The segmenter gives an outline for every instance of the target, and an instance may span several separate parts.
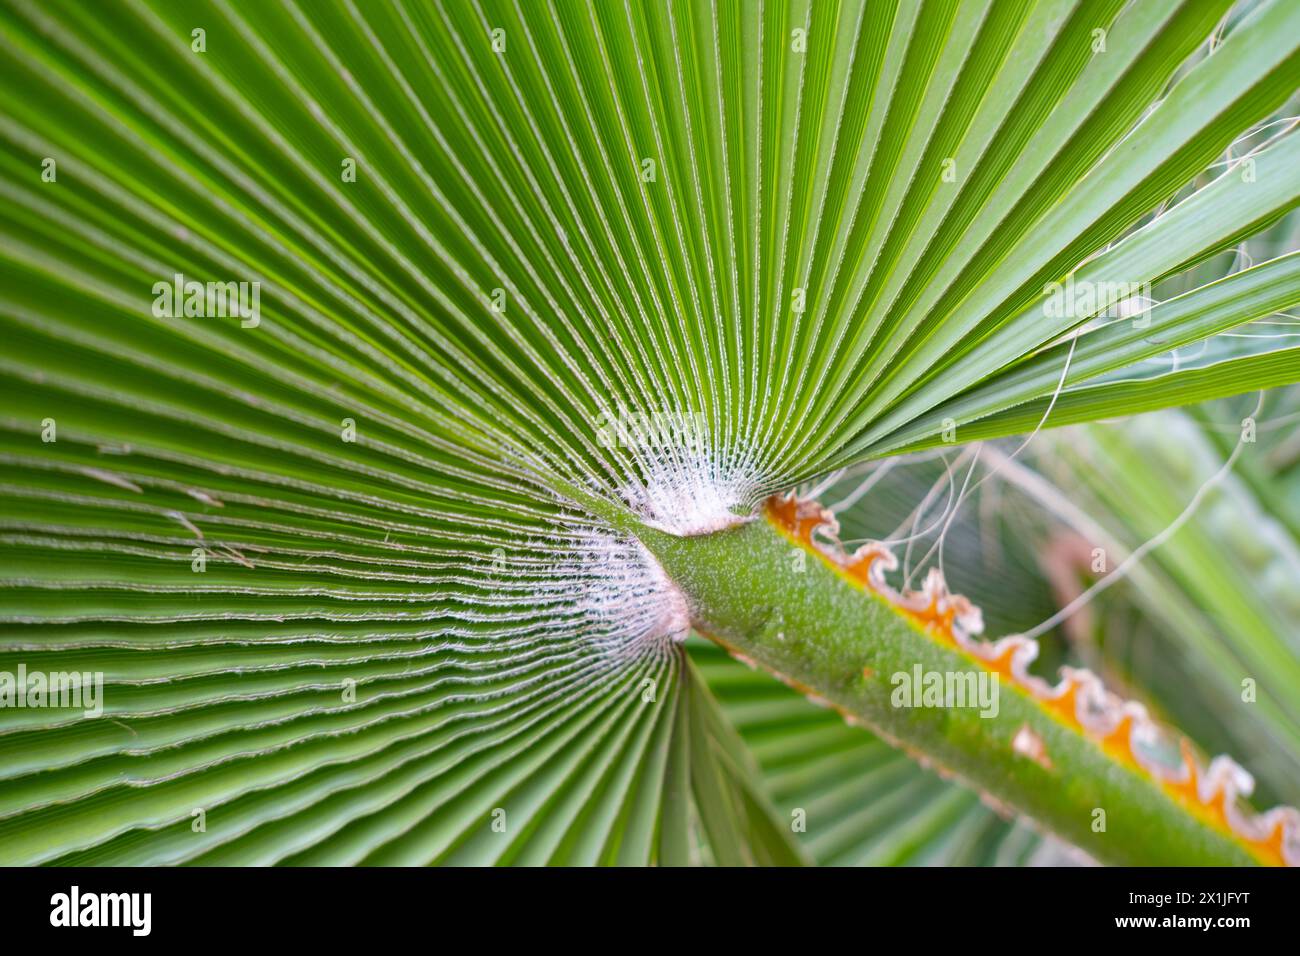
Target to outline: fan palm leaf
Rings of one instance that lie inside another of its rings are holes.
[[[1300,199],[1300,138],[1261,135],[1297,90],[1300,10],[1283,0],[1233,10],[1217,0],[987,2],[431,3],[5,0],[0,5],[3,464],[3,654],[7,669],[102,674],[102,715],[38,706],[0,710],[0,861],[127,863],[794,863],[806,858],[752,756],[679,643],[692,625],[1106,861],[1247,862],[1293,858],[1294,816],[1255,818],[1235,805],[1241,774],[1218,764],[1209,791],[1188,762],[1158,773],[1007,673],[1001,717],[890,708],[889,675],[914,667],[973,675],[990,662],[968,637],[975,618],[932,577],[936,616],[823,541],[816,506],[772,495],[870,458],[1241,393],[1300,380],[1300,352],[1262,339],[1166,375],[1131,377],[1142,360],[1270,316],[1300,301],[1300,253],[1291,250],[1116,321],[1098,321],[1153,283],[1180,275],[1285,215]],[[1097,290],[1086,307],[1045,306],[1065,281]]]

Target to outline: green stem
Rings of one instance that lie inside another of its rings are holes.
[[[942,643],[873,592],[852,583],[780,534],[768,521],[761,519],[719,533],[683,538],[640,527],[636,533],[691,602],[694,626],[732,651],[821,699],[914,755],[960,777],[998,803],[1025,814],[1102,862],[1132,865],[1240,865],[1258,862],[1244,844],[1194,814],[1144,773],[1108,755],[1099,744],[1046,709],[1032,694],[1011,680],[1000,680],[997,716],[982,716],[980,707],[895,707],[891,702],[897,673],[988,672],[958,649]],[[1018,734],[1041,743],[1042,751],[1035,758],[1012,746]]]

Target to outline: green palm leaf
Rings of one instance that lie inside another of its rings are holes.
[[[694,624],[930,757],[1103,859],[1247,862],[1251,852],[1071,729],[1055,729],[1027,698],[962,739],[874,707],[829,664],[861,672],[864,649],[890,665],[971,666],[904,616],[817,563],[792,579],[787,541],[759,515],[768,496],[845,466],[953,440],[998,437],[1300,381],[1295,350],[1222,338],[1300,302],[1295,242],[1255,266],[1197,282],[1149,310],[1150,326],[1104,319],[1114,298],[1054,315],[1044,304],[1052,283],[1169,282],[1281,218],[1300,201],[1294,135],[1240,156],[1239,137],[1281,116],[1300,76],[1300,11],[1288,2],[1115,2],[441,3],[5,0],[0,5],[0,320],[3,324],[0,516],[0,672],[102,674],[101,716],[41,705],[0,709],[0,863],[794,863],[811,859],[905,861],[939,835],[975,859],[1006,836],[966,792],[936,789],[928,814],[866,838],[850,812],[822,843],[798,844],[783,801],[803,783],[774,781],[713,663],[697,671],[679,643]],[[1057,762],[1048,779],[1000,744],[1015,719],[1050,737]],[[1092,841],[1076,812],[1102,799],[1133,811],[1115,839]],[[1208,339],[1204,363],[1151,377],[1140,362]],[[840,803],[887,800],[891,776],[847,774]],[[896,766],[876,739],[835,727],[835,745]],[[1002,859],[1023,859],[1032,841],[1020,833]]]

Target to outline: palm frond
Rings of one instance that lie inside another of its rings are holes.
[[[0,709],[0,862],[249,863],[798,862],[804,858],[759,772],[679,645],[691,625],[754,623],[704,607],[735,559],[718,551],[733,525],[777,561],[790,549],[758,518],[767,497],[843,466],[929,444],[951,418],[964,439],[1029,431],[1049,406],[1075,422],[1297,381],[1295,349],[1248,348],[1164,377],[1125,378],[1143,359],[1259,320],[1300,302],[1295,246],[1219,281],[1198,282],[1150,310],[1152,334],[1124,322],[1090,327],[1112,301],[1054,316],[1044,288],[1062,280],[1146,284],[1183,276],[1300,203],[1294,134],[1240,157],[1232,147],[1280,117],[1300,74],[1300,8],[1280,0],[1231,9],[1225,0],[926,2],[425,3],[5,0],[0,1],[0,324],[0,461],[0,659],[5,669],[102,675],[102,717],[48,707]],[[1146,797],[1155,828],[1117,853],[1245,859],[1229,837]],[[862,639],[950,667],[966,665],[891,609],[873,606]],[[1089,793],[1052,805],[1032,767],[1015,766],[1004,795],[1071,838],[1087,839],[1066,817]],[[965,793],[935,805],[934,825],[955,824],[972,802]],[[1062,738],[1083,765],[1112,772],[1092,742]],[[784,593],[775,573],[743,582],[763,602]],[[834,616],[829,606],[806,615],[814,646]],[[826,568],[807,594],[824,599],[835,582]],[[1117,795],[1146,786],[1118,773]],[[846,615],[872,603],[832,601]]]

